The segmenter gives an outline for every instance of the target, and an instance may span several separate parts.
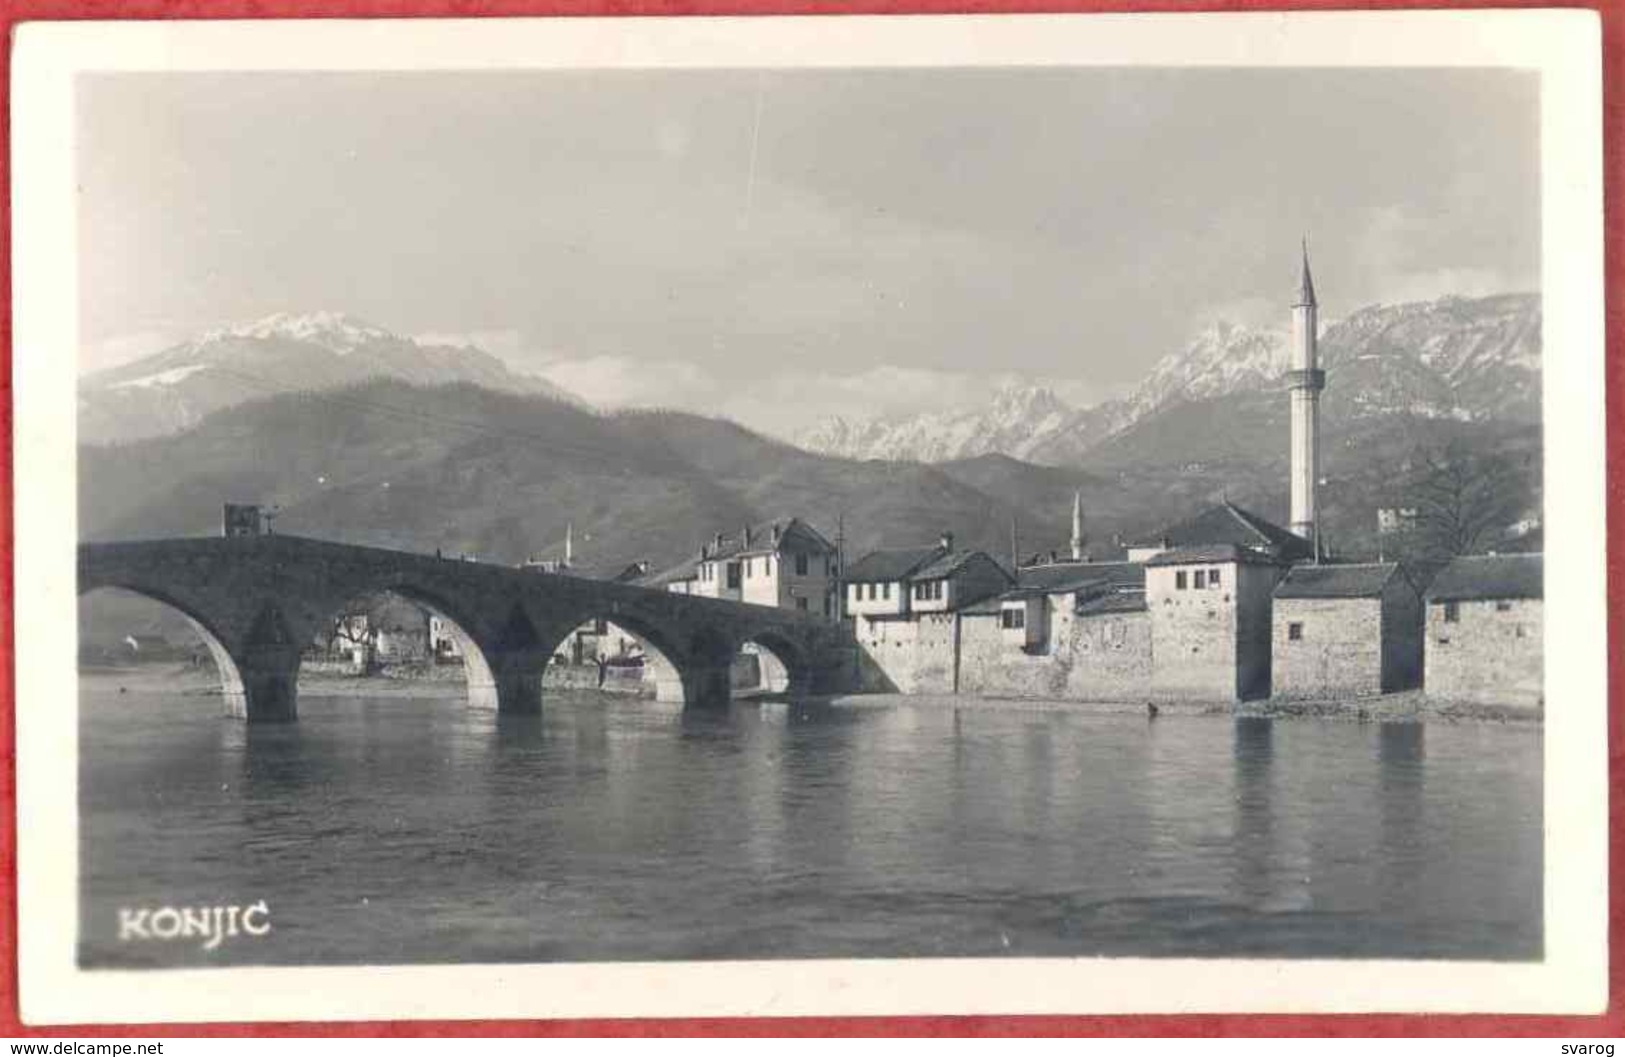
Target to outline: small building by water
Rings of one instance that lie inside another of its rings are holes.
[[[1447,701],[1471,701],[1537,709],[1543,706],[1543,554],[1513,554],[1456,557],[1437,574],[1426,594],[1426,643],[1425,688],[1429,697]]]
[[[1365,696],[1416,688],[1422,676],[1422,598],[1409,574],[1397,563],[1305,564],[1293,567],[1273,592],[1272,695],[1281,698],[1341,698]]]

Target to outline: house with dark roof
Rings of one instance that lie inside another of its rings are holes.
[[[666,582],[669,590],[754,604],[833,615],[835,586],[838,580],[836,547],[808,523],[798,518],[745,526],[736,534],[718,533],[700,548],[691,582],[682,573]]]
[[[1422,674],[1422,597],[1409,573],[1397,563],[1303,564],[1292,567],[1273,592],[1272,696],[1283,698],[1343,699],[1411,689],[1420,685]]]
[[[1161,531],[1150,538],[1127,544],[1129,561],[1146,561],[1166,551],[1184,548],[1226,544],[1257,552],[1275,561],[1286,563],[1313,558],[1313,545],[1287,529],[1226,500]]]
[[[697,583],[699,562],[698,558],[690,558],[660,571],[648,574],[635,582],[642,586],[666,590],[673,593],[692,594]]]
[[[1030,653],[1053,652],[1057,643],[1066,643],[1065,628],[1086,602],[1099,605],[1107,600],[1143,609],[1145,566],[1130,562],[1093,562],[1075,561],[1023,567],[1017,571],[1017,585],[998,598],[998,613],[1002,642]]]
[[[985,552],[955,548],[952,533],[944,533],[936,546],[878,550],[864,555],[846,569],[846,611],[851,616],[853,634],[860,648],[863,682],[870,688],[913,693],[953,693],[959,690],[961,641],[965,608],[994,599],[1014,585],[1013,577]]]
[[[952,534],[944,534],[940,543],[931,546],[882,549],[870,551],[848,566],[843,577],[846,592],[845,611],[848,615],[862,617],[899,617],[910,613],[911,590],[910,579],[916,572],[952,552]]]
[[[908,579],[911,590],[910,607],[915,613],[946,612],[998,595],[1011,585],[1012,579],[1003,567],[982,551],[950,549],[946,551],[913,572]]]
[[[950,612],[994,596],[1012,586],[1012,577],[983,551],[955,548],[952,533],[944,533],[935,546],[876,550],[865,554],[845,571],[847,615],[869,619],[901,618],[917,613]]]
[[[1465,556],[1452,559],[1435,577],[1426,592],[1425,661],[1424,686],[1429,697],[1447,701],[1471,701],[1537,709],[1543,707],[1543,605],[1544,581],[1542,553]]]
[[[1123,700],[1145,694],[1152,656],[1149,623],[1144,597],[1145,567],[1138,563],[1073,561],[1021,567],[1016,586],[995,598],[965,608],[959,660],[961,689],[998,697],[1051,697],[1096,700]]]

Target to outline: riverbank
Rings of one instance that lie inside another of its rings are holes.
[[[1351,700],[1269,700],[1245,702],[1218,700],[1085,700],[1038,698],[1004,698],[968,696],[930,697],[896,694],[867,694],[840,696],[831,700],[836,706],[850,708],[885,707],[899,703],[933,702],[951,706],[955,709],[1133,715],[1153,717],[1230,715],[1240,717],[1322,720],[1359,723],[1426,722],[1519,724],[1540,725],[1543,717],[1538,710],[1472,702],[1448,702],[1431,699],[1419,690]]]
[[[460,669],[436,669],[429,675],[409,670],[361,676],[335,668],[302,669],[298,680],[301,695],[313,697],[379,697],[425,699],[462,696],[465,682]],[[211,670],[188,666],[152,664],[81,669],[80,680],[101,689],[127,693],[177,693],[183,696],[220,696],[220,682]],[[600,687],[596,667],[551,669],[543,684],[547,689],[595,690],[622,696],[653,695],[653,689],[624,679],[608,678]]]
[[[1543,717],[1539,710],[1481,703],[1436,700],[1417,690],[1350,700],[1268,700],[1248,702],[1134,699],[1090,701],[1065,699],[962,696],[935,697],[895,694],[858,694],[834,696],[828,703],[839,708],[884,708],[902,704],[981,710],[1172,716],[1232,715],[1246,717],[1387,723],[1406,722],[1525,724],[1541,725]],[[385,697],[411,699],[442,698],[462,693],[462,678],[399,678],[387,674],[363,676],[324,671],[305,671],[300,676],[300,693],[314,697]],[[218,696],[220,688],[212,672],[183,665],[148,665],[81,670],[80,679],[101,688],[133,693],[179,693],[186,696]],[[607,681],[603,688],[596,685],[596,668],[550,671],[546,688],[600,691],[621,696],[650,696],[652,691],[640,683]]]

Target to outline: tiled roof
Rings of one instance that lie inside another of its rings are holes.
[[[1080,601],[1074,612],[1079,616],[1090,616],[1114,613],[1141,612],[1148,610],[1144,590],[1121,590],[1102,594]]]
[[[959,550],[955,551],[941,552],[937,558],[912,573],[909,578],[915,580],[938,579],[948,577],[981,552],[972,550]]]
[[[647,576],[635,582],[642,586],[653,587],[662,587],[671,583],[686,580],[697,579],[698,559],[689,559],[677,565]]]
[[[1459,557],[1452,560],[1435,578],[1426,595],[1429,602],[1490,599],[1543,598],[1543,554],[1519,554]]]
[[[1038,590],[1047,593],[1058,593],[1075,590],[1092,585],[1144,586],[1144,567],[1142,563],[1120,562],[1067,562],[1023,567],[1017,573],[1018,590]]]
[[[745,530],[732,535],[722,534],[720,546],[714,537],[705,541],[706,559],[724,559],[748,555],[773,553],[783,549],[790,541],[797,541],[812,549],[833,554],[836,549],[824,536],[800,518],[796,517],[783,521],[769,521],[750,526],[748,530],[750,541],[748,545],[744,542]],[[780,529],[778,539],[774,537],[774,528]]]
[[[1274,591],[1274,597],[1282,599],[1374,598],[1380,596],[1388,583],[1396,575],[1402,575],[1397,563],[1373,563],[1338,565],[1295,565]]]
[[[1312,546],[1308,541],[1262,517],[1226,501],[1208,508],[1193,517],[1168,528],[1152,539],[1143,541],[1146,545],[1165,544],[1176,549],[1215,544],[1229,544],[1268,551],[1275,556],[1290,561],[1312,556]]]
[[[1226,543],[1177,548],[1157,554],[1145,562],[1146,566],[1162,566],[1188,564],[1235,562],[1246,564],[1281,564],[1269,555],[1248,547]]]
[[[917,570],[948,552],[939,546],[926,547],[875,550],[864,555],[844,571],[843,579],[849,582],[870,582],[899,581],[907,578]]]

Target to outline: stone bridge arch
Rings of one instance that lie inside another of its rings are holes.
[[[438,585],[424,579],[386,570],[380,574],[336,581],[326,592],[310,597],[305,615],[310,622],[307,644],[313,640],[318,629],[358,599],[390,594],[410,602],[442,620],[453,632],[464,667],[467,700],[470,707],[495,709],[499,707],[497,679],[489,658],[489,651],[500,646],[502,629],[484,627],[481,612]]]
[[[279,613],[269,602],[259,610],[245,609],[235,613],[223,611],[183,585],[155,581],[131,571],[127,574],[78,580],[76,595],[81,599],[100,590],[124,591],[169,608],[183,616],[208,649],[216,670],[226,714],[239,718],[254,718],[250,703],[260,696],[275,697],[264,686],[268,667],[275,668],[282,652],[277,633]]]
[[[762,672],[762,689],[772,693],[782,693],[792,697],[798,697],[812,692],[814,681],[814,670],[810,659],[811,651],[806,645],[785,634],[769,629],[747,632],[740,645],[752,645],[766,650],[773,661],[783,668],[782,685],[777,685],[777,680],[771,679],[765,665]]]
[[[554,650],[577,629],[597,619],[623,629],[638,639],[645,648],[646,674],[653,679],[657,701],[697,706],[720,703],[714,679],[707,674],[720,663],[724,667],[722,689],[726,689],[726,666],[731,663],[732,654],[717,660],[729,648],[725,639],[713,642],[700,634],[696,628],[653,605],[640,604],[638,599],[607,597],[599,600],[575,599],[563,608],[563,616],[554,613],[545,633]]]
[[[232,711],[254,722],[294,720],[301,652],[315,641],[317,629],[354,598],[388,591],[422,605],[457,628],[464,641],[470,703],[508,713],[536,713],[542,706],[542,679],[557,645],[584,622],[601,617],[636,635],[657,652],[656,690],[664,699],[694,706],[728,702],[731,665],[743,642],[756,642],[785,662],[792,692],[828,692],[839,685],[845,653],[841,630],[806,614],[557,574],[288,536],[160,540],[80,545],[79,592],[117,586],[173,607],[194,622],[217,660]]]

